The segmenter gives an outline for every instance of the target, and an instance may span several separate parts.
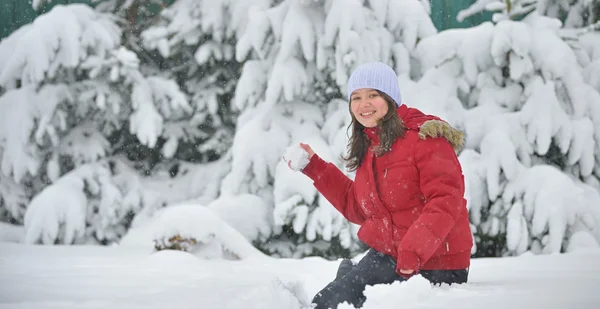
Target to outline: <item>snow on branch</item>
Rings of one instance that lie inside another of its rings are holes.
[[[61,155],[68,156],[72,158],[76,166],[95,162],[105,157],[109,154],[110,147],[110,143],[94,125],[94,123],[86,122],[70,130],[68,134],[62,138],[58,150]]]
[[[212,56],[220,59],[233,59],[234,53],[229,41],[235,37],[239,38],[247,25],[250,14],[248,12],[254,10],[255,7],[265,7],[269,1],[221,0],[206,1],[184,0],[179,0],[161,11],[160,19],[154,24],[141,33],[142,43],[148,49],[156,49],[165,58],[172,57],[183,51],[182,47],[189,46],[199,46],[194,55],[199,65],[204,63]],[[201,39],[209,35],[211,39]]]
[[[338,86],[343,87],[347,80],[349,72],[357,65],[366,61],[376,60],[390,62],[394,56],[399,72],[409,72],[409,53],[420,39],[435,34],[436,30],[427,13],[427,6],[417,0],[389,2],[389,7],[382,2],[373,1],[367,6],[363,1],[351,0],[335,0],[326,5],[321,2],[308,2],[292,0],[285,0],[273,7],[255,6],[249,10],[248,25],[244,30],[236,46],[236,59],[240,61],[247,58],[252,53],[261,60],[274,61],[273,78],[269,80],[269,87],[273,88],[270,83],[282,84],[281,80],[284,76],[276,72],[277,64],[286,63],[285,67],[291,69],[290,60],[295,60],[302,64],[306,62],[315,63],[318,70],[331,69]],[[303,65],[305,71],[309,68]]]
[[[599,21],[581,28],[561,28],[559,32],[560,37],[564,40],[572,44],[576,42],[583,36],[592,32],[600,32],[600,19]]]
[[[280,155],[284,153],[285,148],[289,141],[289,137],[287,133],[283,128],[281,123],[272,123],[265,118],[270,116],[267,114],[252,119],[240,126],[234,138],[232,149],[233,157],[231,165],[232,169],[230,173],[223,179],[222,188],[223,193],[237,194],[242,193],[256,193],[269,186],[270,179],[272,179],[274,172],[274,168],[281,158]],[[262,137],[256,140],[257,135]],[[248,181],[253,178],[255,181]]]
[[[301,61],[295,58],[287,58],[289,59],[276,62],[273,67],[266,91],[265,101],[267,106],[273,106],[280,100],[292,101],[293,99],[302,95],[307,87],[310,80],[305,68]],[[289,74],[289,72],[294,72],[294,74]]]
[[[459,22],[463,22],[465,19],[489,9],[490,4],[497,9],[503,9],[506,7],[501,3],[504,1],[494,0],[478,0],[469,7],[458,12],[456,19]]]
[[[178,118],[192,111],[186,96],[176,83],[172,80],[165,79],[157,76],[151,76],[151,77],[139,79],[134,83],[132,95],[132,104],[134,110],[130,117],[130,132],[137,135],[141,143],[152,148],[156,145],[158,138],[162,135],[165,118]]]
[[[553,137],[563,132],[568,132],[561,135],[570,139],[570,132],[568,126],[570,125],[568,116],[560,105],[554,90],[554,83],[551,81],[544,83],[541,77],[534,77],[526,88],[525,92],[528,97],[521,111],[521,118],[525,126],[529,143],[535,147],[536,153],[541,155],[545,155],[549,149]],[[559,140],[559,144],[564,145],[565,143]]]
[[[236,89],[233,100],[235,108],[239,110],[245,110],[243,109],[254,107],[262,97],[265,91],[265,86],[269,77],[268,72],[269,70],[267,61],[255,60],[248,60],[243,63],[242,74],[236,85]]]
[[[140,189],[138,175],[124,167],[124,163],[112,158],[80,166],[64,175],[35,195],[27,208],[24,221],[25,231],[25,243],[33,244],[37,243],[48,244],[78,244],[95,241],[111,243],[119,239],[126,231],[125,227],[127,223],[130,212],[137,212],[142,203],[142,193]]]
[[[0,212],[0,216],[5,215],[14,218],[23,218],[29,201],[28,191],[27,188],[19,184],[11,177],[7,177],[2,173],[0,173],[0,201],[2,201],[2,211]],[[17,223],[22,223],[20,219]],[[2,213],[6,211],[6,214]],[[7,220],[2,220],[6,222]],[[1,148],[0,153],[1,155]]]
[[[37,10],[47,3],[49,3],[53,0],[32,0],[31,4],[32,4],[33,9]]]
[[[430,13],[428,11],[429,1],[388,1],[389,7],[383,11],[377,13],[387,17],[379,22],[385,21],[385,25],[394,36],[399,38],[402,37],[402,44],[407,50],[412,52],[415,48],[418,41],[422,38],[434,35],[437,31],[433,23],[429,17]]]
[[[317,35],[318,31],[322,28],[323,19],[322,14],[318,9],[304,6],[301,1],[294,1],[291,5],[290,9],[282,23],[281,46],[278,56],[281,60],[286,60],[295,54],[298,50],[302,51],[303,56],[306,61],[314,61],[315,55]],[[298,27],[298,25],[306,25],[303,27]]]
[[[40,164],[39,150],[36,146],[57,146],[59,142],[59,132],[66,129],[66,113],[57,107],[63,102],[72,100],[71,94],[65,85],[45,85],[37,92],[33,86],[28,86],[21,88],[7,91],[4,95],[0,96],[0,149],[4,149],[1,158],[0,170],[4,175],[13,177],[19,183],[26,174],[37,175]]]
[[[531,245],[534,250],[538,249],[545,253],[562,253],[564,240],[572,233],[569,229],[580,222],[585,230],[589,232],[593,231],[595,225],[594,212],[598,212],[597,205],[584,194],[584,189],[565,174],[554,167],[547,165],[539,165],[523,171],[516,181],[508,183],[503,195],[505,206],[510,208],[507,230],[507,242],[509,250],[522,252]],[[533,244],[529,244],[530,239],[534,240]],[[530,227],[524,222],[531,222]]]
[[[499,12],[493,14],[492,20],[496,22],[509,19],[514,19],[520,16],[526,15],[534,11],[538,8],[538,0],[478,0],[467,8],[460,11],[459,12],[456,17],[457,21],[462,22],[467,18],[484,11]]]
[[[41,9],[44,5],[52,2],[54,0],[32,0],[31,2],[30,0],[33,9],[36,10],[37,10]],[[95,3],[103,0],[91,0],[91,3]]]
[[[48,78],[53,78],[61,68],[74,69],[89,57],[94,56],[104,57],[120,45],[121,31],[110,15],[96,12],[89,6],[81,4],[73,4],[67,6],[57,5],[49,12],[39,16],[33,22],[18,29],[0,43],[0,84],[6,88],[13,88],[16,82],[20,81],[22,85],[37,84]]]
[[[32,244],[40,243],[45,244],[72,244],[83,237],[85,232],[87,207],[88,199],[84,190],[99,177],[107,177],[107,171],[94,165],[86,165],[70,172],[51,185],[47,187],[34,197],[27,209],[24,222],[25,228],[25,243]]]

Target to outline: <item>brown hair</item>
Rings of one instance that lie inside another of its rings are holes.
[[[381,91],[377,91],[385,100],[388,105],[388,113],[378,122],[380,144],[372,149],[376,156],[380,156],[386,153],[390,150],[393,143],[398,137],[403,137],[405,133],[406,129],[402,120],[396,112],[397,106],[393,99]],[[363,131],[365,127],[359,123],[353,114],[350,110],[352,121],[348,128],[352,128],[352,132],[348,144],[349,152],[347,157],[342,156],[342,160],[346,162],[346,167],[351,171],[355,171],[362,163],[363,159],[366,154],[371,142],[365,132]],[[351,109],[350,104],[349,109]]]

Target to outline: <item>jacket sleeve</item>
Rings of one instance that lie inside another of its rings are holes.
[[[312,179],[315,187],[342,215],[351,222],[360,225],[365,221],[365,217],[364,213],[358,204],[355,195],[354,182],[339,170],[334,164],[325,162],[319,156],[314,154],[307,165],[302,171],[307,176]]]
[[[398,248],[398,255],[397,272],[401,269],[410,269],[418,271],[421,265],[425,264],[443,242],[453,227],[461,212],[461,208],[464,207],[463,199],[464,195],[464,180],[461,167],[453,148],[445,138],[428,138],[424,140],[418,140],[415,146],[415,161],[419,174],[420,189],[426,201],[421,215],[409,228]]]

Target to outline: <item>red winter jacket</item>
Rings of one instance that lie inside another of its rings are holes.
[[[447,270],[464,269],[470,266],[470,251],[473,243],[464,193],[464,178],[455,151],[463,145],[463,134],[436,117],[423,114],[415,109],[402,105],[397,110],[407,129],[405,135],[394,142],[390,151],[378,158],[369,149],[356,173],[355,180],[351,180],[332,163],[327,163],[315,154],[302,172],[312,179],[316,188],[348,220],[361,226],[358,232],[358,238],[375,250],[393,256],[397,261],[397,272],[402,269],[424,270],[442,269]],[[374,145],[378,143],[377,128],[364,129]]]

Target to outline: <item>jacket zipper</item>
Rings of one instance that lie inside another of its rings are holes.
[[[385,169],[384,172],[384,178],[386,178],[388,169]]]
[[[449,244],[450,243],[446,242],[446,251],[449,252]]]

